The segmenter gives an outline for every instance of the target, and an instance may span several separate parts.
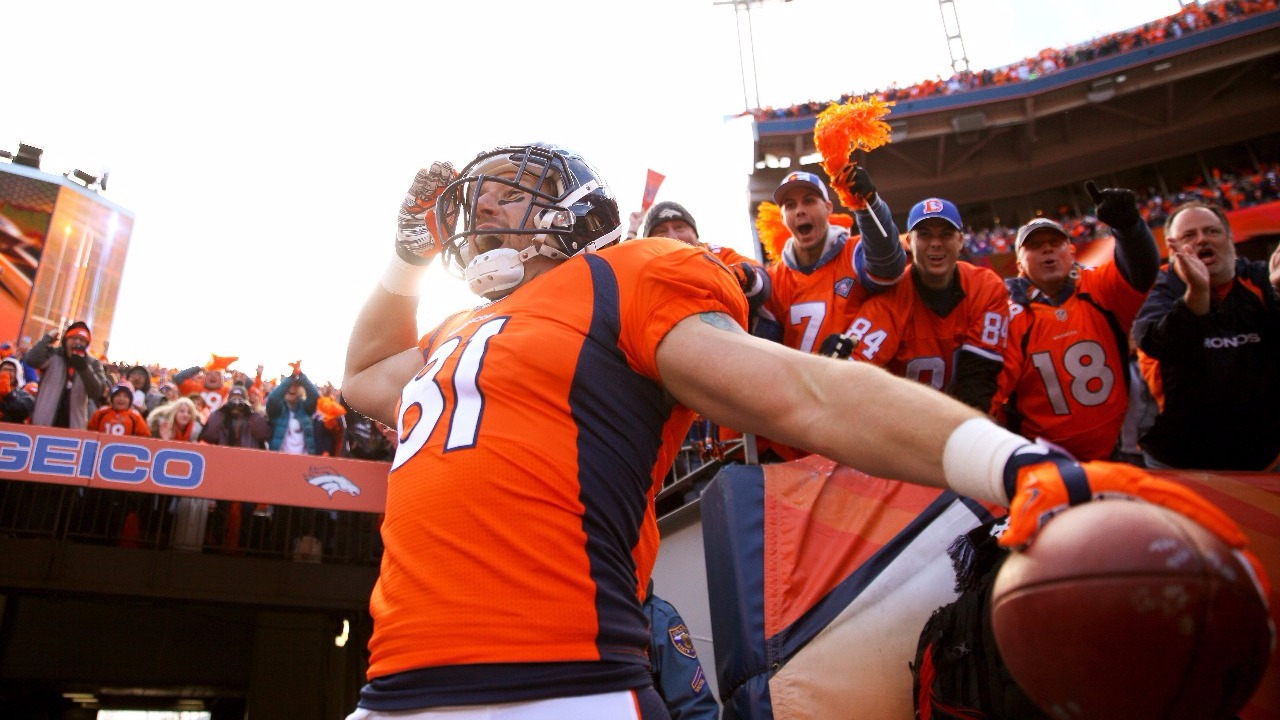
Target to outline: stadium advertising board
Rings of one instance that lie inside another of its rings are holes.
[[[0,431],[0,478],[124,491],[318,508],[326,510],[381,513],[385,505],[388,463],[219,446],[6,423]]]

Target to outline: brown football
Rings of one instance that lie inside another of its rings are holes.
[[[992,624],[997,645],[1012,675],[1029,697],[1055,719],[1196,720],[1230,718],[1245,705],[1261,680],[1268,661],[1273,630],[1267,608],[1244,561],[1214,535],[1181,514],[1144,502],[1104,499],[1074,507],[1049,520],[1026,551],[1013,553],[1000,570],[992,589]]]

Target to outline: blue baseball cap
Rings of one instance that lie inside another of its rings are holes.
[[[824,182],[815,174],[802,171],[795,171],[788,174],[774,191],[773,196],[775,203],[781,204],[781,198],[788,189],[799,184],[808,185],[822,196],[825,201],[830,202],[830,198]]]
[[[959,211],[953,203],[944,199],[936,198],[929,198],[919,202],[911,209],[908,218],[907,227],[908,233],[923,220],[931,218],[941,218],[946,220],[957,229],[961,229],[963,224]]]

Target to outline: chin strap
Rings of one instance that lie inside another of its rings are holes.
[[[495,293],[504,293],[520,285],[524,278],[524,263],[539,253],[540,248],[545,246],[541,243],[537,243],[519,251],[507,248],[499,248],[482,254],[476,257],[469,263],[464,272],[464,278],[473,293],[488,297]]]

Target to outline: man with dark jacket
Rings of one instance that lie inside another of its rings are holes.
[[[1146,359],[1156,361],[1143,371],[1161,409],[1152,427],[1140,440],[1148,467],[1165,468],[1267,471],[1276,469],[1280,450],[1280,364],[1280,296],[1270,282],[1268,263],[1238,258],[1225,213],[1218,206],[1192,201],[1179,206],[1166,218],[1166,236],[1171,252],[1171,264],[1162,269],[1155,285],[1138,314],[1132,333]]]
[[[650,626],[651,638],[649,657],[654,686],[662,697],[673,720],[717,720],[721,709],[712,694],[687,625],[674,606],[654,593],[652,578],[648,585],[643,607]]]
[[[84,321],[77,321],[67,327],[60,345],[54,346],[60,334],[55,330],[45,334],[26,355],[26,362],[40,370],[41,380],[31,420],[31,424],[85,430],[90,414],[105,397],[109,382],[99,360],[88,354],[91,338],[90,329]]]
[[[271,428],[264,414],[253,409],[249,403],[247,391],[243,385],[235,384],[228,392],[226,402],[210,414],[200,437],[200,442],[244,448],[265,449],[271,436]],[[239,549],[248,544],[251,523],[255,517],[266,519],[267,505],[258,506],[253,503],[235,503],[228,501],[218,501],[211,523],[213,542],[229,549]],[[257,525],[267,525],[266,520],[260,520]]]

